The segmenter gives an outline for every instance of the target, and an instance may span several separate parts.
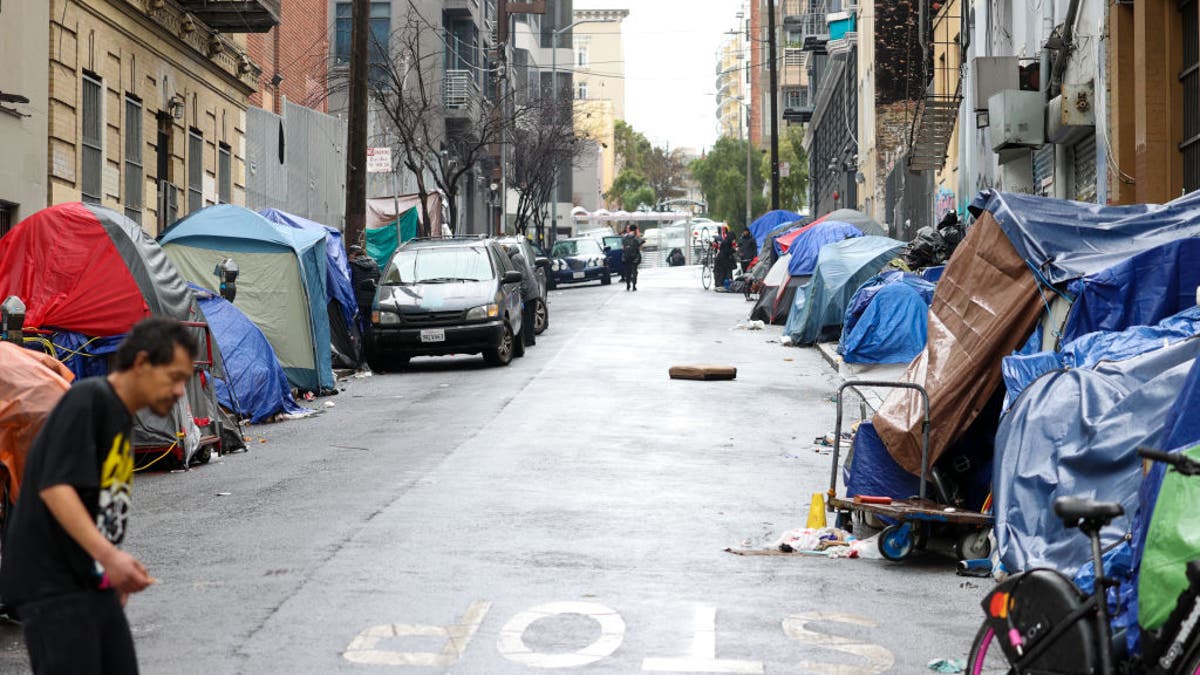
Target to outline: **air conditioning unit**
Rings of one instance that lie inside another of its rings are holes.
[[[972,62],[976,112],[988,110],[990,97],[1000,91],[1019,89],[1019,71],[1020,65],[1017,57],[975,57]]]
[[[1007,89],[992,95],[988,100],[988,113],[993,153],[1020,148],[1034,148],[1045,144],[1045,108],[1042,92]]]
[[[1094,83],[1090,81],[1083,84],[1063,85],[1060,94],[1048,102],[1046,112],[1046,134],[1048,142],[1058,144],[1071,144],[1085,136],[1095,133]]]

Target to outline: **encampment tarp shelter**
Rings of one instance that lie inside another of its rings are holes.
[[[366,229],[380,228],[397,221],[400,216],[410,209],[416,207],[419,220],[423,218],[419,194],[406,194],[394,198],[390,196],[367,199]],[[426,204],[430,218],[429,237],[441,237],[444,219],[443,196],[435,192],[427,195]],[[378,260],[381,267],[387,263],[383,260]]]
[[[52,331],[53,335],[29,337],[28,346],[39,346],[55,357],[62,356],[77,377],[107,373],[106,357],[135,323],[154,314],[182,321],[205,322],[205,318],[182,277],[162,249],[141,227],[121,214],[102,207],[77,203],[64,203],[33,213],[0,239],[0,298],[16,294],[27,305],[25,327]],[[206,438],[225,438],[227,452],[231,443],[242,443],[234,425],[222,420],[208,374],[199,372],[189,383],[184,396],[165,419],[144,411],[135,420],[134,444],[136,448],[170,447],[179,441],[183,460],[188,463]],[[219,350],[213,349],[214,362],[210,367],[214,374],[222,372]],[[197,328],[202,356],[207,354],[206,336]],[[197,418],[210,420],[203,431],[196,423]],[[73,359],[64,358],[71,350],[81,353]]]
[[[328,300],[328,308],[332,354],[335,367],[356,368],[361,364],[363,356],[362,338],[355,318],[358,312],[347,255],[341,232],[334,228],[276,209],[270,208],[259,211],[260,215],[273,223],[315,232],[322,232],[325,236],[326,268],[325,287]]]
[[[419,216],[417,207],[413,207],[402,213],[398,219],[379,227],[366,229],[365,234],[366,245],[365,250],[367,254],[376,261],[382,271],[389,263],[396,249],[405,242],[418,236],[419,230]]]
[[[933,462],[970,427],[1001,383],[1001,361],[1024,343],[1040,320],[1047,297],[1054,296],[1053,288],[1039,288],[1039,282],[1055,287],[1069,281],[1099,273],[1142,252],[1178,240],[1200,236],[1200,193],[1193,193],[1165,205],[1103,206],[984,190],[969,207],[976,219],[947,265],[931,306],[926,349],[909,367],[903,380],[921,385],[929,392],[932,417],[937,421],[930,433],[930,455]],[[922,405],[918,395],[899,389],[892,392],[874,418],[875,429],[898,462],[911,472],[920,471]]]
[[[4,340],[0,345],[0,461],[7,472],[10,491],[6,496],[10,505],[16,501],[24,471],[25,459],[35,437],[43,425],[46,418],[68,388],[75,377],[63,364],[46,354],[23,348]]]
[[[918,290],[907,284],[898,282],[883,285],[874,295],[859,318],[848,329],[844,323],[839,349],[846,363],[873,364],[909,364],[925,347],[929,301]],[[852,298],[850,306],[855,306]]]
[[[847,304],[858,287],[881,271],[904,247],[904,243],[885,237],[854,237],[821,247],[817,266],[810,282],[804,286],[803,293],[798,291],[784,330],[795,345],[809,345],[821,340],[836,339],[840,332]]]
[[[326,267],[325,234],[272,223],[255,212],[233,205],[222,204],[198,210],[171,226],[159,237],[164,249],[186,279],[202,288],[215,282],[215,267],[226,258],[232,258],[240,268],[235,305],[259,327],[270,342],[292,385],[302,390],[316,392],[333,388],[327,297],[325,291]]]
[[[767,235],[781,226],[802,220],[802,215],[786,210],[775,210],[767,213],[754,220],[749,226],[751,234],[756,238],[760,252],[763,248]]]
[[[220,347],[225,360],[225,376],[216,380],[216,396],[223,407],[256,424],[271,420],[278,413],[294,415],[306,412],[294,399],[285,373],[270,344],[259,328],[234,305],[209,290],[193,286],[193,290],[208,320],[215,340]]]
[[[781,325],[785,322],[795,291],[795,287],[787,288],[791,284],[799,284],[800,280],[791,278],[787,271],[790,260],[790,254],[785,253],[775,261],[763,279],[763,284],[754,307],[751,312],[750,319],[763,321],[770,324]]]
[[[788,270],[792,276],[811,276],[815,271],[821,249],[828,244],[863,236],[863,232],[855,226],[847,223],[826,219],[805,228],[791,243],[788,250],[792,254]]]
[[[828,220],[845,222],[857,227],[867,236],[887,236],[888,233],[885,231],[881,224],[865,214],[855,209],[845,208],[832,211],[823,218]]]

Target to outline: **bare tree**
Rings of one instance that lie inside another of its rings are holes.
[[[548,96],[525,104],[516,118],[512,134],[513,142],[512,184],[520,196],[516,207],[515,228],[518,234],[526,235],[533,224],[538,241],[545,241],[546,206],[555,198],[554,192],[557,182],[564,180],[561,172],[575,165],[575,161],[580,155],[586,139],[576,137],[573,106],[570,102]]]
[[[679,149],[671,151],[655,146],[651,151],[644,155],[642,170],[657,200],[661,201],[684,194],[679,189],[688,173],[688,163]]]

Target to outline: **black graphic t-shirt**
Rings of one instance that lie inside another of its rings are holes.
[[[130,509],[133,457],[130,439],[133,419],[105,377],[81,380],[68,391],[49,416],[30,449],[17,503],[10,515],[0,563],[0,597],[14,605],[83,590],[102,588],[108,584],[101,567],[57,522],[38,493],[45,488],[66,484],[74,487],[102,533],[115,545],[122,542]]]

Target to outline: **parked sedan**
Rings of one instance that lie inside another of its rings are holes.
[[[494,241],[457,239],[425,239],[409,241],[395,253],[380,280],[374,303],[367,347],[367,361],[374,371],[392,370],[403,367],[414,356],[481,353],[489,364],[502,366],[524,353],[524,343],[521,337],[521,271],[514,269],[502,247]]]
[[[579,283],[599,280],[602,286],[611,284],[611,273],[603,250],[595,238],[588,236],[560,240],[555,243],[551,251],[551,276],[552,286],[564,283]]]

